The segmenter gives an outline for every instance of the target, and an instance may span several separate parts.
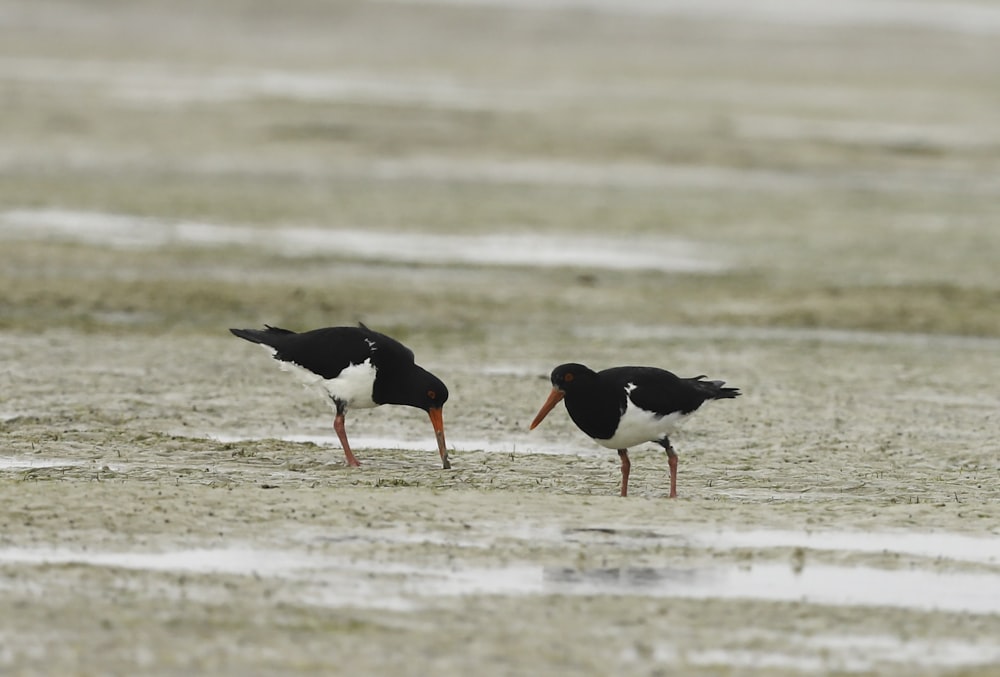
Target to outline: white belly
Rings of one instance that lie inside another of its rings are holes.
[[[647,442],[659,440],[673,432],[677,425],[690,415],[677,412],[661,417],[657,417],[652,413],[636,407],[630,400],[626,400],[626,410],[613,436],[608,439],[594,439],[598,443],[610,449],[626,449]]]
[[[372,399],[371,395],[377,369],[371,364],[371,360],[367,359],[363,363],[348,366],[335,378],[327,379],[293,362],[278,360],[279,365],[282,370],[290,373],[307,388],[316,390],[333,406],[333,399],[345,403],[352,408],[372,408],[378,406]],[[266,346],[273,355],[276,351]]]

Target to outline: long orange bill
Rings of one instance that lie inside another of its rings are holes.
[[[530,425],[529,430],[534,429],[545,417],[564,397],[565,393],[561,390],[557,388],[553,388],[547,399]]]
[[[445,440],[442,408],[438,407],[427,410],[434,429],[440,456],[445,470],[451,468]]]

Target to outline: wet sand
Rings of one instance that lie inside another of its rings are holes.
[[[281,11],[229,0],[194,12],[155,2],[113,10],[16,2],[1,10],[0,79],[6,104],[0,142],[0,666],[2,674],[393,674],[994,675],[1000,667],[1000,486],[996,434],[1000,356],[997,206],[997,13],[984,5],[912,2],[808,12],[730,5],[558,3],[542,8],[495,3],[301,2]],[[346,468],[327,406],[226,329],[267,323],[299,329],[361,321],[402,339],[451,389],[444,416],[453,469],[442,471],[425,413],[396,406],[350,413],[347,426],[362,468]],[[597,368],[632,362],[727,380],[745,396],[704,408],[672,440],[680,455],[679,499],[669,501],[666,457],[655,444],[633,450],[629,499],[618,498],[619,458],[583,437],[560,408],[529,433],[553,366],[572,359]]]
[[[5,412],[3,549],[6,663],[24,671],[374,672],[571,670],[597,674],[622,666],[644,673],[668,668],[704,675],[726,670],[768,673],[993,671],[999,626],[999,509],[987,382],[970,395],[970,383],[930,386],[935,374],[955,373],[972,352],[986,372],[995,371],[1000,352],[992,341],[957,354],[945,350],[929,365],[925,346],[843,344],[781,340],[711,348],[691,337],[672,340],[673,350],[749,386],[745,398],[705,410],[674,438],[681,455],[680,499],[668,500],[665,456],[651,446],[633,453],[632,496],[617,498],[618,458],[588,441],[561,415],[529,434],[525,426],[548,389],[541,375],[506,374],[501,362],[461,361],[462,347],[444,350],[438,366],[457,387],[445,411],[454,469],[440,470],[429,426],[420,412],[386,408],[350,417],[361,469],[348,469],[333,442],[326,407],[252,349],[223,337],[135,337],[50,333],[3,337],[5,364],[36,353],[49,359],[9,385],[36,413]],[[850,385],[887,366],[900,375],[859,391]],[[402,449],[378,448],[365,442],[396,437]],[[598,353],[621,349],[600,341]]]

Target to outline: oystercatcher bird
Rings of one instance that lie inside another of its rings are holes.
[[[345,429],[345,415],[350,408],[370,408],[385,404],[407,405],[424,410],[429,414],[444,469],[450,469],[444,434],[442,408],[449,396],[448,389],[441,380],[415,363],[412,351],[391,337],[374,331],[359,322],[359,327],[329,327],[299,333],[266,325],[264,329],[229,329],[235,336],[265,346],[283,370],[291,372],[307,386],[315,387],[335,409],[334,428],[341,443],[349,466],[361,465],[351,451]]]
[[[600,445],[617,450],[621,459],[621,496],[627,496],[630,467],[628,448],[646,442],[657,442],[666,449],[670,471],[670,498],[676,497],[677,457],[668,436],[676,426],[709,400],[735,398],[741,394],[738,388],[724,387],[724,381],[706,380],[704,375],[691,378],[681,378],[668,371],[653,367],[628,366],[611,368],[596,372],[581,364],[570,363],[557,366],[551,373],[552,391],[530,425],[530,429],[537,427],[559,401],[564,400],[567,411],[576,425]]]

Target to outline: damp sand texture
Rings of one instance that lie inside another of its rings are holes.
[[[0,168],[0,673],[15,675],[159,674],[994,675],[1000,668],[1000,468],[996,441],[1000,344],[998,193],[1000,12],[986,4],[903,0],[887,4],[560,2],[360,2],[222,3],[60,4],[13,0],[0,7]],[[328,408],[226,328],[272,324],[298,330],[360,321],[402,340],[451,390],[444,417],[453,468],[443,472],[424,413],[395,406],[349,413],[348,429],[362,468],[346,468]],[[678,499],[670,501],[666,456],[655,444],[633,449],[629,497],[620,499],[618,457],[580,434],[561,408],[529,433],[553,366],[570,360],[600,368],[639,363],[727,380],[744,397],[700,411],[671,439],[680,456]]]

